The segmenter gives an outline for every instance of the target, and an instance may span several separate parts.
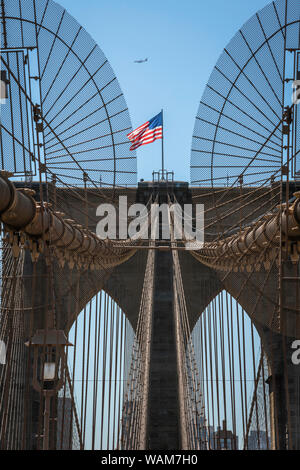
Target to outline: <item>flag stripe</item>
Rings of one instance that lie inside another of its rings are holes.
[[[162,128],[160,127],[158,128],[153,129],[155,130],[145,130],[142,134],[137,136],[137,137],[133,139],[129,139],[133,142],[134,142],[140,139],[144,139],[146,137],[151,136],[157,133],[162,133]]]
[[[162,136],[162,132],[161,130],[157,130],[157,131],[149,133],[148,133],[141,138],[133,141],[131,142],[134,144],[140,141],[144,141],[150,138],[152,138],[156,136],[159,137],[157,136]]]
[[[129,140],[133,141],[132,142],[140,138],[144,133],[145,132],[146,132],[148,128],[145,128],[142,130],[137,134],[131,137],[129,137]]]
[[[162,134],[158,134],[150,138],[136,142],[130,147],[130,150],[133,150],[142,145],[143,145],[154,142],[155,140],[162,139]]]
[[[150,122],[146,122],[146,123],[140,126],[136,129],[127,135],[127,137],[128,137],[130,141],[131,139],[131,138],[138,134],[144,129],[148,127],[149,123]]]
[[[158,135],[156,135],[148,138],[146,139],[141,140],[137,142],[133,143],[133,147],[134,146],[140,143],[146,143],[151,142],[157,139],[162,138],[162,134]]]
[[[134,150],[141,146],[154,142],[156,140],[162,139],[162,137],[154,139],[149,142],[147,142],[139,143],[130,147],[130,150]]]
[[[133,144],[130,148],[130,150],[133,150],[139,147],[139,146],[154,142],[156,140],[162,139],[162,135],[158,136],[156,136],[150,139],[143,141],[139,141]]]

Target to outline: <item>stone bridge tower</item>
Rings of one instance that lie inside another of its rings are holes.
[[[191,330],[207,306],[222,290],[226,290],[243,308],[250,316],[262,340],[269,364],[269,376],[267,381],[270,394],[273,448],[287,448],[286,437],[288,421],[287,407],[289,407],[291,420],[293,448],[299,449],[299,408],[298,399],[300,366],[294,365],[291,360],[293,340],[298,339],[292,334],[295,318],[290,319],[291,325],[285,338],[273,329],[272,318],[274,311],[274,295],[278,288],[278,271],[275,267],[265,281],[265,276],[259,273],[249,276],[245,286],[246,273],[232,273],[225,275],[206,266],[195,260],[188,251],[181,251],[179,255],[183,284]],[[147,439],[149,449],[182,449],[182,430],[180,426],[180,408],[178,386],[178,361],[174,322],[173,264],[171,252],[157,250],[155,254],[155,283],[153,305],[153,324],[151,346]],[[75,294],[78,273],[65,265],[62,275],[57,276],[54,268],[55,307],[57,327],[68,333],[76,317],[87,303],[102,288],[115,300],[125,313],[132,326],[136,327],[147,256],[146,250],[141,250],[128,261],[103,276],[89,271],[80,273],[79,294],[74,295],[71,305],[66,301],[71,290]],[[152,193],[158,195],[160,204],[166,202],[167,194],[174,195],[180,204],[190,203],[194,195],[208,191],[195,188],[189,188],[187,183],[178,182],[168,183],[162,182],[158,184],[142,182],[137,189],[127,190],[128,202],[146,203]],[[47,286],[47,272],[45,260],[41,255],[36,265],[35,328],[44,328],[41,319],[45,317],[38,307],[46,296]],[[24,271],[25,300],[31,305],[32,299],[32,286],[30,280],[33,266],[27,254]],[[76,205],[70,193],[65,199],[65,212],[75,218]],[[295,293],[289,290],[286,299],[292,306],[295,302]],[[293,278],[295,269],[290,262],[286,262],[287,271]],[[206,207],[213,204],[207,195],[202,200]],[[287,379],[289,390],[289,403],[285,394],[285,383]],[[32,424],[34,430],[36,417],[33,411]],[[265,295],[260,295],[262,284]],[[97,226],[89,226],[94,232]],[[93,197],[92,192],[88,196],[91,201]],[[289,363],[286,369],[284,361]]]

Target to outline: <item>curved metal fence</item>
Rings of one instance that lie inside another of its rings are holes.
[[[82,186],[83,178],[89,187],[126,186],[136,185],[136,153],[129,150],[130,144],[126,136],[132,129],[126,102],[114,73],[105,55],[86,31],[60,6],[51,0],[0,0],[1,44],[1,75],[3,87],[7,89],[1,100],[0,165],[2,169],[31,178],[35,176],[38,167],[40,173],[45,173],[50,177],[55,177],[58,184],[63,185]]]

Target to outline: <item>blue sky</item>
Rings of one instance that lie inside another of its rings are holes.
[[[175,0],[95,0],[59,0],[58,2],[87,30],[99,45],[112,65],[126,99],[134,128],[156,115],[163,107],[164,111],[164,128],[165,166],[170,170],[174,170],[176,180],[189,180],[190,149],[195,117],[200,99],[209,76],[220,54],[232,37],[248,18],[270,2],[266,0],[215,0],[211,2],[204,0],[186,0],[182,2]],[[161,141],[141,147],[137,150],[138,166],[138,178],[152,179],[152,170],[160,169],[161,163]],[[135,64],[134,60],[149,57],[148,63]]]

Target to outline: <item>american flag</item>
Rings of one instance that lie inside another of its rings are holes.
[[[137,128],[127,135],[128,139],[132,142],[132,147],[131,145],[130,150],[134,150],[140,146],[148,144],[153,142],[158,139],[162,139],[163,135],[162,112],[160,113],[148,121]]]

